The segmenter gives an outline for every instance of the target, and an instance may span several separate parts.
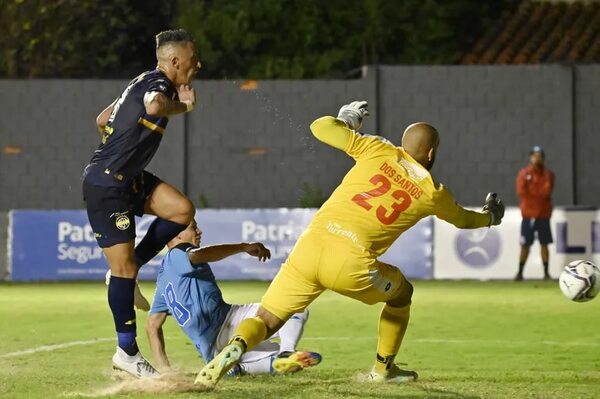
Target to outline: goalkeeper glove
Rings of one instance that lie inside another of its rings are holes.
[[[370,115],[367,109],[368,103],[365,101],[355,101],[341,107],[338,114],[337,119],[342,121],[351,129],[356,131],[362,126],[362,122],[364,117]]]
[[[505,209],[504,205],[501,199],[497,198],[497,193],[489,192],[486,197],[485,204],[483,207],[483,212],[489,214],[490,218],[490,226],[495,225],[499,225],[504,215]]]

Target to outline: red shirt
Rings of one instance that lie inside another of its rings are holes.
[[[544,166],[536,167],[531,164],[519,171],[516,181],[516,190],[520,200],[520,207],[523,218],[550,218],[552,213],[552,208],[551,195],[554,183],[554,173]]]

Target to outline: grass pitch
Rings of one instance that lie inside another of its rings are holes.
[[[125,394],[112,397],[155,398],[275,398],[562,398],[600,398],[600,299],[581,304],[570,302],[563,297],[555,282],[450,282],[416,281],[411,320],[398,360],[421,374],[418,382],[397,386],[366,385],[355,381],[357,375],[370,369],[374,358],[378,317],[380,305],[368,306],[327,291],[310,308],[311,314],[299,348],[321,352],[324,360],[318,367],[290,376],[254,376],[223,380],[213,392],[153,394]],[[54,398],[96,394],[116,384],[112,378],[111,359],[116,343],[113,337],[112,319],[106,303],[106,287],[99,283],[28,284],[0,284],[0,398]],[[167,349],[174,366],[192,380],[202,364],[195,351],[172,319],[165,326]],[[221,284],[226,300],[233,303],[257,302],[267,285],[260,282],[225,282]],[[139,343],[144,354],[152,360],[143,329],[146,318],[145,313],[138,313]],[[153,291],[152,283],[142,283],[142,289],[150,298]]]

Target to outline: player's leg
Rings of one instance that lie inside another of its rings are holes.
[[[277,357],[273,361],[272,369],[277,373],[291,373],[299,371],[309,367],[313,367],[320,363],[322,358],[319,353],[306,351],[297,351],[296,348],[304,330],[304,326],[308,319],[309,313],[306,308],[303,312],[292,315],[283,325],[278,331],[278,335],[280,339],[280,351]]]
[[[408,326],[413,288],[409,281],[405,279],[394,298],[386,302],[383,308],[379,319],[377,352],[375,364],[369,378],[374,382],[393,382],[398,383],[417,380],[417,373],[413,371],[399,369],[394,362],[396,356],[399,351],[402,341]]]
[[[110,267],[111,275],[108,286],[108,303],[113,315],[115,325],[118,337],[118,346],[126,353],[131,356],[135,355],[138,351],[136,340],[136,317],[134,307],[134,291],[135,279],[137,275],[137,267],[134,260],[134,245],[132,241],[126,243],[116,244],[108,248],[104,248],[103,251]]]
[[[117,189],[92,186],[84,183],[84,195],[86,202],[89,221],[99,244],[103,251],[112,274],[108,288],[108,301],[113,317],[118,338],[118,345],[117,352],[113,358],[113,364],[139,377],[156,375],[156,371],[145,361],[139,352],[136,341],[136,324],[135,311],[133,307],[135,280],[138,270],[135,260],[134,253],[135,221],[132,209],[131,197],[127,193]]]
[[[195,382],[212,388],[221,377],[239,361],[244,352],[251,350],[261,342],[274,334],[293,314],[301,312],[317,297],[323,292],[324,288],[315,282],[310,265],[318,254],[310,249],[298,243],[270,285],[263,298],[255,317],[244,319],[237,328],[229,344],[210,362],[201,370]],[[299,269],[294,265],[306,263],[310,264],[307,269]]]
[[[529,255],[529,249],[533,242],[534,236],[534,230],[533,226],[534,220],[530,219],[523,218],[521,224],[521,229],[520,242],[521,246],[519,258],[519,267],[518,272],[514,279],[515,281],[519,281],[523,280],[523,273],[525,265]]]
[[[548,245],[553,242],[550,226],[550,219],[537,219],[536,222],[536,228],[538,232],[538,238],[540,243],[541,251],[541,256],[543,264],[544,272],[544,279],[548,280],[552,279],[549,273],[549,252]]]
[[[308,319],[309,313],[306,308],[303,312],[292,315],[279,330],[278,334],[280,339],[280,352],[285,353],[287,352],[292,353],[296,351],[296,347],[302,335],[304,328],[304,326]]]
[[[139,378],[159,376],[159,374],[143,357],[138,348],[136,340],[136,317],[134,307],[134,293],[138,268],[134,259],[134,242],[130,242],[116,245],[103,249],[111,270],[111,276],[108,287],[108,300],[113,316],[118,339],[118,345],[117,350],[113,357],[113,367],[125,371]]]
[[[144,213],[157,216],[148,229],[146,234],[135,250],[136,263],[141,267],[159,253],[169,241],[182,231],[192,222],[195,212],[194,206],[188,198],[168,183],[161,181],[155,176],[145,171],[141,176],[140,191],[143,201],[140,209],[136,210],[138,214]]]
[[[235,376],[250,374],[263,374],[272,372],[272,362],[279,352],[279,345],[272,341],[266,340],[257,345],[252,351],[244,352],[239,361],[226,375]],[[232,305],[224,321],[214,342],[213,349],[215,356],[219,354],[229,343],[235,331],[241,322],[246,319],[255,317],[260,304],[255,303],[250,304]]]
[[[227,374],[232,375],[259,374],[268,373],[275,374],[296,372],[308,367],[316,366],[322,358],[318,353],[310,352],[296,352],[296,345],[301,335],[302,330],[308,316],[308,310],[303,312],[294,314],[272,338],[278,336],[281,341],[281,345],[266,338],[251,350],[243,353],[239,364],[233,367]],[[227,346],[237,328],[243,320],[255,317],[261,304],[255,304],[232,305],[214,343],[214,349],[217,354]]]
[[[146,312],[150,311],[150,304],[141,291],[138,283],[136,279],[134,290],[134,307],[139,310]],[[105,276],[105,284],[109,287],[111,276],[111,272],[110,267]],[[136,265],[139,270],[139,266],[136,263]]]
[[[271,329],[274,333],[283,323],[283,321],[271,313],[259,307],[259,311],[255,317],[244,319],[238,326],[230,342],[199,372],[194,382],[209,387],[214,387],[225,374],[239,363],[243,355],[255,347],[262,341],[269,337],[268,332]]]
[[[376,361],[371,373],[365,376],[365,381],[376,382],[393,382],[397,383],[416,380],[418,374],[413,371],[399,369],[395,364],[394,360],[398,352],[408,325],[413,287],[403,275],[398,268],[372,259],[353,258],[351,254],[348,254],[341,268],[333,271],[334,280],[327,280],[326,275],[320,279],[325,286],[341,294],[361,301],[367,304],[385,303],[380,315],[378,331],[378,341],[376,357]]]
[[[551,278],[550,274],[549,273],[549,252],[548,245],[542,245],[541,243],[540,247],[540,251],[543,265],[544,276],[544,280],[550,280]]]
[[[265,357],[255,360],[248,361],[243,360],[232,368],[227,374],[231,376],[254,374],[287,374],[299,372],[307,368],[316,366],[320,363],[321,357],[318,353],[312,352],[295,352],[283,355],[279,354],[278,350]],[[265,341],[260,345],[244,355],[252,355]],[[277,344],[271,343],[277,346]]]
[[[250,351],[244,353],[240,359],[240,362],[233,367],[227,374],[231,376],[254,374],[274,374],[273,361],[277,356],[279,352],[279,345],[275,342],[269,340],[265,340],[255,347]]]

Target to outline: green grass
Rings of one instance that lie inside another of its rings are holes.
[[[123,395],[119,397],[152,398],[160,397],[255,398],[537,398],[600,398],[600,299],[584,304],[571,303],[562,296],[555,282],[428,282],[415,282],[411,321],[398,360],[421,374],[419,382],[398,386],[366,385],[356,382],[356,375],[369,369],[373,363],[380,306],[367,306],[328,291],[311,306],[311,315],[299,348],[321,352],[324,360],[318,367],[292,376],[278,377],[262,376],[223,380],[214,392],[153,395]],[[113,337],[112,319],[106,303],[106,287],[101,283],[66,283],[62,284],[0,284],[0,398],[53,398],[76,392],[90,392],[112,385],[110,360],[116,343],[111,340],[35,353],[8,357],[1,355],[43,346]],[[172,319],[166,324],[167,350],[175,366],[192,376],[203,364]],[[267,285],[259,282],[230,282],[221,284],[226,300],[235,303],[258,301]],[[139,327],[141,351],[151,358],[143,330]],[[149,295],[154,289],[150,283],[144,283],[141,288]],[[138,315],[138,325],[142,327],[146,319],[143,313]]]

